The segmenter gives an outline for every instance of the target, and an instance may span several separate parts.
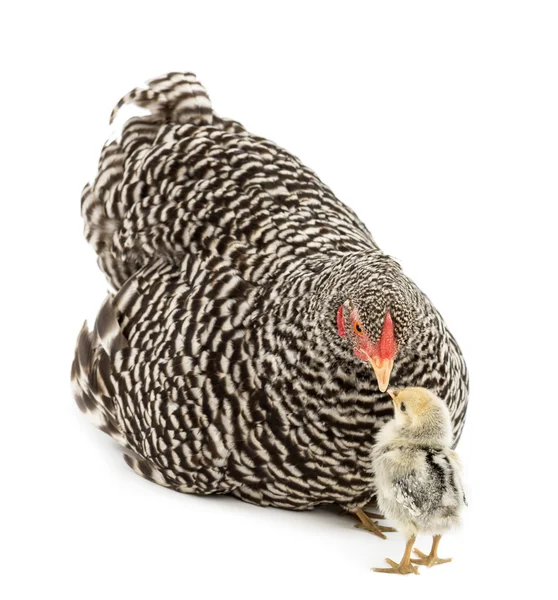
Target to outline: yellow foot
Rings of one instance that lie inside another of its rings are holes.
[[[439,558],[436,554],[432,554],[427,555],[415,548],[414,551],[420,558],[418,559],[411,559],[412,562],[416,564],[431,567],[435,565],[447,563],[452,561],[452,558]]]
[[[368,512],[370,511],[365,511],[365,513],[369,518],[377,520],[384,520],[387,518],[383,515],[378,513]]]
[[[380,525],[375,521],[371,521],[371,525],[365,524],[361,522],[354,525],[355,528],[365,530],[375,534],[382,538],[386,539],[386,536],[382,533],[388,533],[398,531],[396,529],[388,526],[384,526]]]
[[[378,520],[385,520],[385,516],[377,512],[378,508],[377,504],[373,503],[371,503],[363,507],[363,510],[372,518]]]
[[[386,562],[391,565],[391,568],[372,568],[373,571],[381,573],[386,573],[399,574],[404,575],[413,573],[419,575],[418,568],[409,562],[404,562],[398,563],[386,557]]]
[[[358,509],[355,514],[360,521],[361,522],[355,525],[356,528],[363,529],[369,532],[374,534],[383,539],[387,539],[383,532],[393,532],[397,531],[394,528],[382,526],[372,519],[380,515],[374,515],[367,513],[362,509]]]

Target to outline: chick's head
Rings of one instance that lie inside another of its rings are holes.
[[[402,389],[391,389],[387,391],[394,401],[395,418],[398,429],[412,437],[447,444],[451,444],[451,421],[449,411],[444,401],[427,389],[418,387],[411,387]]]

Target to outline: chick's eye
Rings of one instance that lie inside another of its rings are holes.
[[[355,322],[354,327],[354,329],[358,336],[363,334],[363,332],[362,328],[359,322]]]
[[[400,409],[402,413],[406,412],[406,408],[404,403],[401,403],[400,405]]]

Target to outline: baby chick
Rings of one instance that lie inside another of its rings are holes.
[[[379,432],[373,456],[378,505],[384,514],[395,521],[398,530],[406,535],[407,543],[401,563],[386,559],[391,568],[374,568],[377,572],[406,574],[413,573],[418,574],[417,564],[431,566],[451,561],[437,557],[437,549],[442,534],[460,522],[460,511],[466,503],[460,478],[460,466],[457,455],[450,447],[452,442],[450,415],[447,407],[441,399],[424,388],[407,388],[400,390],[389,390],[395,406],[395,418],[387,423]],[[420,559],[410,559],[417,533],[428,533],[433,535],[433,543],[429,556],[415,550]]]

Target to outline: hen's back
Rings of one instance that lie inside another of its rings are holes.
[[[158,257],[175,262],[190,253],[226,256],[248,281],[260,281],[295,259],[322,255],[333,256],[375,247],[369,232],[352,211],[337,199],[312,171],[302,165],[298,159],[266,139],[252,135],[236,122],[218,117],[213,111],[207,93],[192,74],[171,73],[149,82],[147,89],[135,89],[119,102],[113,114],[125,103],[129,102],[150,110],[151,114],[130,119],[124,126],[120,139],[106,144],[100,157],[98,174],[94,183],[85,187],[82,198],[82,208],[86,236],[97,252],[100,267],[117,289],[136,271]]]

